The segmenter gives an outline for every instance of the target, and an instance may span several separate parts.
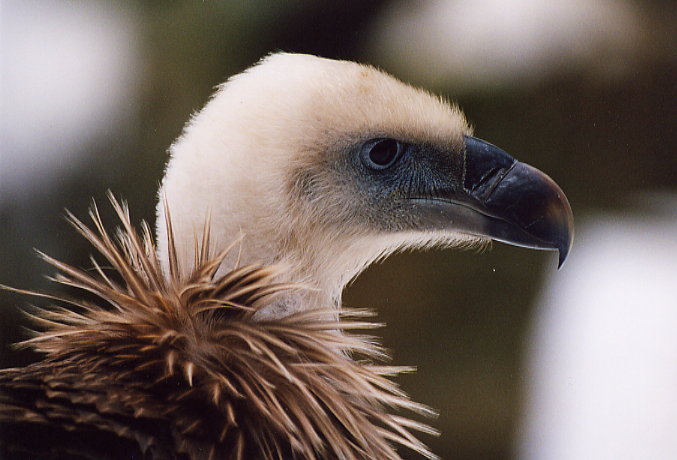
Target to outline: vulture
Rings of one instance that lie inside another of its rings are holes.
[[[573,214],[564,193],[547,175],[474,136],[460,109],[443,99],[407,85],[371,66],[299,54],[277,53],[224,82],[203,109],[194,115],[172,147],[159,194],[155,238],[147,224],[134,228],[126,205],[109,196],[120,220],[116,231],[107,231],[94,204],[88,224],[70,215],[71,222],[99,254],[85,270],[42,255],[58,272],[54,280],[82,294],[64,296],[13,289],[52,300],[51,305],[27,310],[37,332],[21,344],[44,354],[42,360],[24,367],[0,370],[0,454],[5,458],[58,459],[399,459],[401,447],[429,458],[437,458],[416,436],[437,431],[417,419],[435,412],[411,400],[390,378],[411,369],[385,364],[386,354],[369,332],[375,326],[368,311],[341,308],[342,288],[370,264],[401,248],[475,245],[495,240],[530,248],[558,251],[561,266],[573,242]]]

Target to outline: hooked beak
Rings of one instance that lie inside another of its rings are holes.
[[[559,268],[563,264],[571,248],[574,232],[572,211],[568,201],[560,187],[547,175],[533,167],[518,161],[497,147],[477,138],[465,136],[464,174],[461,186],[443,196],[438,195],[431,199],[416,199],[418,207],[439,226],[446,219],[445,227],[452,226],[455,231],[488,238],[514,245],[541,250],[557,250],[559,254]]]

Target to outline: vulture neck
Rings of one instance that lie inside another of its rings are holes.
[[[274,303],[262,309],[257,315],[262,318],[279,318],[300,311],[313,308],[328,309],[340,309],[343,288],[372,262],[389,251],[382,246],[389,238],[376,239],[372,237],[349,237],[336,235],[332,238],[317,238],[316,234],[312,239],[291,238],[272,251],[265,248],[247,248],[247,240],[252,240],[245,236],[240,264],[257,263],[282,265],[283,271],[281,282],[298,283],[305,288],[286,293]],[[257,258],[253,254],[265,254],[269,255]]]

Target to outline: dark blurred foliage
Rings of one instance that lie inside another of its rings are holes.
[[[106,221],[113,222],[104,196],[107,189],[129,201],[134,220],[154,221],[155,192],[162,175],[166,149],[180,132],[187,118],[204,104],[216,85],[273,50],[286,50],[381,64],[377,57],[364,51],[369,28],[390,2],[353,0],[340,2],[190,2],[138,1],[134,7],[141,25],[140,43],[144,68],[143,87],[138,100],[129,101],[129,110],[139,122],[124,132],[113,132],[98,144],[85,146],[91,155],[58,185],[12,202],[0,201],[0,284],[51,291],[56,289],[41,276],[53,271],[33,255],[32,246],[74,265],[87,266],[90,249],[62,219],[64,207],[84,217],[92,197],[99,203]],[[380,331],[397,364],[418,365],[418,372],[399,379],[414,399],[439,409],[440,417],[434,424],[443,431],[441,438],[426,439],[443,458],[482,459],[510,458],[520,407],[523,352],[534,301],[544,272],[556,269],[556,256],[495,244],[489,252],[451,250],[397,255],[370,269],[349,288],[345,296],[346,305],[374,307],[388,327]],[[457,99],[453,88],[435,88],[460,103],[479,137],[492,141],[520,159],[549,173],[567,192],[577,217],[608,208],[623,209],[625,196],[640,190],[677,190],[677,167],[675,117],[677,66],[647,56],[632,76],[604,82],[573,72],[532,87],[468,92]],[[29,353],[10,351],[9,345],[25,337],[20,325],[28,325],[17,309],[34,300],[0,291],[2,309],[0,366],[22,365],[36,358]]]

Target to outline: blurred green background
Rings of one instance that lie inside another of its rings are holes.
[[[2,48],[0,178],[0,283],[17,287],[56,291],[43,275],[53,271],[34,256],[33,247],[74,265],[87,266],[90,249],[63,221],[64,207],[83,217],[92,198],[103,204],[106,189],[128,200],[134,220],[154,221],[154,207],[168,147],[190,115],[204,105],[215,86],[275,49],[371,63],[411,83],[428,88],[458,102],[480,136],[551,175],[566,192],[579,222],[604,211],[626,212],[627,198],[641,191],[677,192],[677,52],[674,29],[676,10],[674,1],[553,2],[554,13],[521,1],[452,1],[447,2],[359,1],[143,2],[2,1],[0,5]],[[556,255],[497,245],[482,253],[454,250],[399,254],[362,274],[344,295],[346,305],[375,308],[387,327],[379,332],[397,364],[418,366],[418,372],[398,380],[413,398],[440,410],[436,425],[443,436],[424,439],[442,458],[483,459],[512,458],[524,394],[524,355],[529,339],[529,327],[544,274],[556,270]],[[20,308],[33,300],[2,291],[0,295],[0,366],[22,365],[37,358],[29,353],[13,351],[9,345],[24,337]],[[59,129],[79,106],[102,109],[76,118],[69,139]]]

